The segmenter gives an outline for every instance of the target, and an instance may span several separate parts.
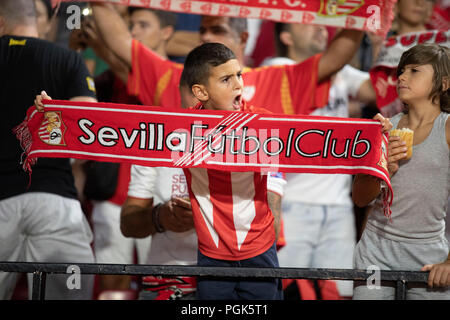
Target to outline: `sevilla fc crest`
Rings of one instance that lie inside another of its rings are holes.
[[[44,119],[39,129],[39,136],[42,141],[48,144],[53,145],[65,145],[64,136],[65,131],[66,127],[62,121],[61,112],[57,111],[53,111],[49,112],[44,112]]]
[[[364,5],[364,0],[321,0],[321,5],[318,14],[319,16],[332,17],[342,16],[350,14],[354,12],[358,9]]]

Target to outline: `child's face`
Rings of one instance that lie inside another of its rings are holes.
[[[421,102],[425,102],[430,100],[429,96],[432,90],[434,70],[431,64],[419,65],[410,65],[405,66],[401,72],[398,78],[397,88],[398,96],[403,103],[412,104],[416,104]]]
[[[242,101],[243,81],[242,76],[242,69],[237,59],[232,59],[216,67],[211,67],[208,82],[204,87],[207,97],[206,99],[200,99],[203,103],[205,109],[216,110],[238,111],[240,109]]]
[[[407,23],[415,26],[420,25],[425,25],[430,16],[432,12],[433,6],[434,4],[432,0],[399,0],[397,3],[398,17],[403,21]]]

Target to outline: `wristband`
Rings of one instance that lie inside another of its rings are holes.
[[[152,208],[152,220],[155,228],[158,233],[160,233],[165,232],[165,228],[160,224],[159,218],[160,208],[162,204],[158,204]]]

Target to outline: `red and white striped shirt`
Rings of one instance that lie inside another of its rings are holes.
[[[267,176],[257,172],[230,172],[200,168],[190,168],[184,170],[189,188],[195,226],[197,231],[199,250],[205,255],[212,258],[224,260],[242,260],[256,256],[268,250],[275,243],[274,219],[267,201]]]
[[[275,243],[274,218],[268,204],[267,196],[268,186],[267,181],[268,175],[258,172],[232,172],[200,168],[189,168],[184,170],[189,190],[195,226],[197,233],[199,250],[205,255],[212,258],[224,260],[241,260],[254,257],[268,250]],[[244,106],[243,111],[261,112],[262,109],[248,108]],[[279,193],[279,188],[274,191]],[[201,106],[197,105],[196,110]]]

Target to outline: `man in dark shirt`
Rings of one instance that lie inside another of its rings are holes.
[[[12,130],[16,126],[22,122],[36,95],[45,90],[55,99],[95,102],[95,86],[82,60],[75,52],[64,49],[46,41],[38,39],[35,4],[33,0],[0,0],[0,105],[5,112],[0,119],[0,208],[0,261],[65,262],[92,263],[94,258],[90,245],[92,233],[80,206],[69,159],[39,159],[33,169],[31,177],[23,171],[21,164],[22,149]],[[81,276],[81,283],[67,283],[68,275],[48,275],[46,285],[46,299],[90,299],[92,295],[92,276]],[[11,298],[18,275],[11,273],[0,273],[0,299]]]

